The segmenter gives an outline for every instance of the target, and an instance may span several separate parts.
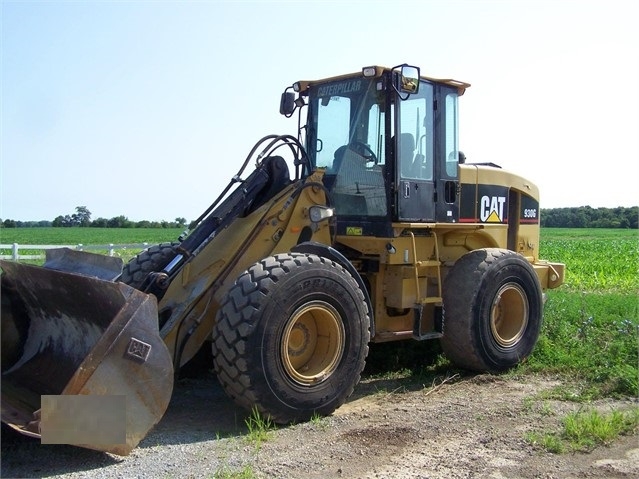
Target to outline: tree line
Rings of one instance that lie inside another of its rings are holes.
[[[639,207],[595,208],[589,206],[541,209],[541,227],[580,228],[614,228],[639,229]],[[114,228],[184,228],[187,223],[187,219],[179,217],[172,221],[130,221],[127,217],[122,215],[108,219],[104,218],[91,219],[91,213],[86,206],[77,206],[73,214],[60,215],[51,221],[18,221],[9,219],[2,221],[0,218],[0,227],[10,228],[23,227],[91,227]]]
[[[122,215],[108,219],[104,218],[91,219],[91,213],[86,206],[77,206],[73,214],[59,215],[51,221],[46,220],[38,221],[20,221],[9,219],[0,222],[0,227],[9,228],[34,227],[86,227],[109,228],[184,228],[188,222],[185,218],[179,217],[172,221],[152,221],[144,220],[135,222]]]
[[[639,207],[593,208],[589,206],[584,206],[580,207],[572,207],[545,209],[541,209],[541,227],[582,228],[614,228],[635,229],[639,229]]]

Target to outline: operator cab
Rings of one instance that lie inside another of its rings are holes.
[[[352,234],[383,237],[391,236],[392,223],[420,223],[455,222],[459,220],[458,187],[458,130],[457,99],[469,85],[451,80],[439,80],[421,77],[417,67],[402,65],[392,68],[368,67],[357,73],[315,82],[298,82],[292,88],[300,93],[297,99],[290,93],[284,92],[280,111],[290,117],[296,107],[308,106],[305,145],[312,169],[325,168],[324,181],[337,215],[337,234]]]

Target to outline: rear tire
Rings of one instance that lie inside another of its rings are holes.
[[[152,246],[131,259],[123,268],[120,281],[136,289],[140,289],[149,273],[161,271],[177,254],[176,247],[181,243],[177,242],[167,242]]]
[[[441,342],[445,355],[458,366],[471,370],[485,372],[499,372],[513,367],[530,355],[537,341],[542,323],[543,300],[541,286],[532,265],[522,256],[512,251],[500,249],[479,249],[468,253],[458,260],[445,279],[443,296],[444,308],[444,333]]]
[[[240,276],[223,301],[213,335],[214,366],[219,380],[226,392],[237,404],[247,409],[255,408],[278,423],[309,420],[314,414],[328,415],[344,403],[358,382],[365,364],[370,336],[368,311],[363,293],[354,278],[340,265],[324,257],[291,253],[265,258]]]

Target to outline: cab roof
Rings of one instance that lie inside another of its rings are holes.
[[[330,82],[355,77],[361,77],[363,73],[363,70],[370,70],[374,69],[374,75],[368,77],[379,78],[384,74],[393,70],[392,68],[381,66],[367,66],[360,71],[311,81],[307,80],[298,81],[294,85],[295,91],[302,92],[306,92],[313,84]],[[463,95],[466,89],[472,86],[468,83],[452,79],[443,79],[420,75],[420,79],[436,83],[444,84],[458,89],[458,95]]]

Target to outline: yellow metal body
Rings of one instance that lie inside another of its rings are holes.
[[[375,313],[375,334],[373,341],[378,342],[412,338],[413,334],[414,308],[421,305],[424,309],[423,321],[433,321],[433,308],[442,306],[442,283],[448,271],[459,258],[470,251],[482,248],[500,248],[513,250],[524,256],[533,266],[538,276],[543,290],[555,288],[561,285],[564,279],[564,265],[540,260],[539,255],[540,231],[539,224],[520,224],[517,217],[510,217],[508,224],[500,223],[393,223],[393,238],[362,237],[355,234],[335,237],[335,241],[361,253],[363,259],[367,257],[379,260],[378,272],[370,273],[361,269],[360,273],[368,279]],[[539,193],[536,186],[523,178],[496,168],[460,164],[460,183],[498,185],[510,187],[510,201],[519,201],[522,194],[538,199]],[[436,326],[432,323],[422,325],[423,331],[434,331]],[[479,204],[479,198],[474,198],[475,203]]]
[[[544,290],[558,287],[564,280],[564,265],[539,260],[539,224],[520,224],[517,218],[511,218],[507,224],[467,223],[393,223],[393,238],[362,237],[356,234],[332,237],[329,221],[311,223],[308,213],[308,207],[326,202],[324,191],[317,186],[301,187],[321,183],[323,171],[319,170],[303,183],[290,185],[270,202],[247,217],[238,219],[222,232],[182,269],[159,304],[160,315],[172,312],[161,333],[172,356],[180,350],[180,365],[186,363],[210,337],[216,314],[223,297],[240,273],[264,257],[289,251],[303,238],[329,246],[345,246],[360,253],[359,258],[352,263],[369,285],[374,317],[374,342],[408,339],[413,336],[414,307],[424,307],[423,321],[433,321],[433,308],[442,306],[442,284],[447,272],[461,256],[470,251],[481,248],[501,248],[514,250],[524,256],[533,266]],[[460,183],[465,184],[489,184],[511,187],[511,201],[517,201],[522,194],[535,198],[539,195],[537,187],[523,178],[499,169],[469,165],[460,165]],[[368,272],[361,266],[366,258],[380,262],[378,271]],[[435,330],[435,324],[422,324],[424,331]]]

